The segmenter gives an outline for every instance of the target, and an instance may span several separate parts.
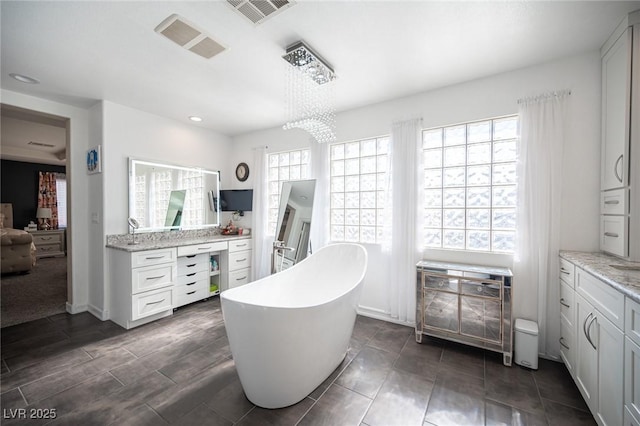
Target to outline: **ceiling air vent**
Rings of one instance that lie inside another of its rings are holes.
[[[225,48],[210,37],[183,18],[175,14],[173,14],[156,27],[155,31],[163,35],[172,41],[186,49],[203,57],[209,59],[225,50]]]
[[[234,8],[236,10],[255,24],[259,24],[263,22],[267,19],[295,4],[295,0],[227,0]]]

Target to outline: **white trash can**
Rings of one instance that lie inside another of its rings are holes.
[[[523,319],[516,319],[515,324],[515,363],[522,366],[533,369],[538,369],[538,326],[536,322]]]

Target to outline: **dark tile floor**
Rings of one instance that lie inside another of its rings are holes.
[[[358,317],[350,350],[345,360],[323,384],[297,405],[278,410],[267,410],[256,407],[245,398],[231,356],[222,319],[219,300],[215,298],[180,309],[171,317],[128,331],[110,322],[102,322],[87,313],[75,315],[60,315],[1,329],[1,386],[2,424],[105,425],[357,425],[570,425],[595,424],[563,364],[541,360],[539,370],[532,372],[516,366],[509,368],[501,365],[501,355],[425,337],[422,344],[415,343],[413,329],[364,317]],[[56,419],[38,419],[29,417],[52,417]]]

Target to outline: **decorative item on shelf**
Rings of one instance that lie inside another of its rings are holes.
[[[90,174],[101,173],[101,146],[99,145],[87,151],[86,165],[87,169],[87,173]]]
[[[283,57],[291,66],[287,68],[287,102],[289,119],[283,127],[285,130],[299,128],[306,131],[319,143],[332,142],[336,140],[335,129],[335,112],[333,104],[333,85],[328,84],[336,78],[334,71],[323,59],[303,42],[299,41],[289,47]]]
[[[249,168],[247,164],[243,162],[237,165],[235,173],[236,177],[239,181],[243,182],[247,180],[249,175]]]
[[[139,228],[139,223],[135,218],[131,217],[128,218],[128,223],[131,229],[132,239],[133,240],[128,243],[130,245],[134,245],[138,244],[135,238],[135,230]]]
[[[233,220],[229,220],[227,226],[222,228],[222,235],[237,235],[238,233],[238,228],[233,224]]]
[[[38,225],[32,221],[31,220],[27,227],[23,228],[27,231],[37,231],[38,229]]]
[[[39,229],[42,230],[49,230],[51,227],[49,221],[52,217],[52,213],[51,208],[41,207],[40,206],[37,210],[36,217],[39,221]]]

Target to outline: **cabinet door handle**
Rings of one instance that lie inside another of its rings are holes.
[[[241,281],[246,279],[247,277],[248,276],[244,276],[242,277],[236,278],[236,281]]]
[[[621,174],[618,173],[618,167],[621,162],[623,159],[624,154],[621,154],[617,160],[614,166],[614,173],[616,177],[620,182],[621,184],[623,181],[623,177],[622,179]]]
[[[154,280],[159,279],[165,277],[165,275],[163,275],[159,276],[147,277],[146,280]]]
[[[146,260],[150,260],[161,259],[165,256],[149,256],[145,257]]]
[[[160,303],[166,300],[164,298],[160,300],[155,302],[147,302],[146,305],[155,305]]]
[[[605,204],[612,205],[616,205],[620,203],[619,200],[608,200],[603,203]]]
[[[608,237],[618,238],[619,236],[619,234],[618,233],[610,232],[605,232],[604,235]]]
[[[196,275],[196,273],[189,273],[191,274],[186,274],[186,276],[190,277]]]
[[[570,275],[570,272],[565,270],[564,267],[563,269],[562,267],[560,272],[567,275]]]
[[[199,247],[198,250],[205,250],[210,251],[211,249],[210,245],[209,247]]]
[[[196,291],[191,291],[193,292],[188,292],[185,294],[190,295],[196,293]]]
[[[188,283],[185,285],[190,286],[196,284],[196,282],[190,282],[192,283]]]
[[[568,350],[570,350],[570,347],[564,343],[564,337],[561,337],[559,340],[560,345],[567,349]]]
[[[597,348],[595,344],[594,344],[590,334],[591,327],[595,320],[596,324],[597,322],[597,317],[594,315],[592,319],[587,327],[588,336],[587,334],[587,336],[590,343],[594,350],[597,350]]]
[[[188,258],[193,258],[197,256],[194,254],[192,255],[188,255],[184,257]]]
[[[47,241],[52,239],[52,237],[41,237],[42,240],[47,240]]]
[[[193,267],[197,265],[195,264],[189,264],[185,266],[188,268]]]
[[[587,323],[589,320],[589,318],[593,316],[593,314],[592,312],[588,314],[583,324],[583,331],[585,336],[589,341],[589,338],[587,330]],[[593,345],[591,342],[590,343]]]
[[[560,300],[560,304],[568,308],[570,308],[570,305],[566,303],[567,302],[563,299],[565,298],[561,298]]]
[[[243,244],[236,244],[236,247],[244,247],[248,244],[245,243]]]
[[[247,258],[244,258],[240,259],[236,259],[236,262],[243,262],[247,260]]]

